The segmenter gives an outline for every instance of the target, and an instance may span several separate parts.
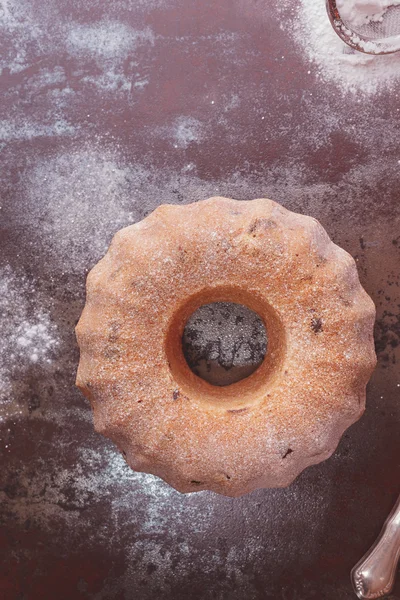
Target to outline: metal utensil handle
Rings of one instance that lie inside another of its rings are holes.
[[[360,599],[367,600],[378,598],[390,593],[394,584],[396,570],[400,555],[400,496],[397,502],[385,523],[377,540],[370,549],[352,570],[351,577],[355,592]]]

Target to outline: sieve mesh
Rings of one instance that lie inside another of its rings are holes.
[[[371,54],[386,54],[400,51],[400,5],[391,6],[386,11],[380,20],[367,22],[361,25],[355,25],[342,18],[337,7],[336,0],[326,0],[327,11],[331,22],[334,29],[341,39],[349,46],[355,50]]]
[[[344,25],[356,33],[367,37],[373,40],[376,39],[390,38],[390,37],[400,35],[400,5],[389,7],[379,21],[371,21],[361,26],[357,27],[348,23],[343,19]]]

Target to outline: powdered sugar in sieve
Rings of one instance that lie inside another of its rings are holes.
[[[355,50],[369,54],[387,54],[400,51],[400,0],[326,0],[327,11],[334,30],[345,43]]]

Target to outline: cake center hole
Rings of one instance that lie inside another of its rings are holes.
[[[259,315],[245,306],[240,304],[227,302],[217,302],[201,306],[191,315],[185,326],[182,341],[183,352],[190,369],[198,376],[209,383],[216,386],[227,386],[246,378],[252,374],[264,360],[267,350],[267,334],[263,321]]]

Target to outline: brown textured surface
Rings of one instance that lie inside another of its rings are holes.
[[[333,453],[344,430],[356,421],[364,411],[366,384],[376,363],[373,340],[375,306],[360,285],[354,259],[331,241],[317,220],[291,212],[271,200],[262,199],[246,202],[217,197],[181,207],[163,204],[143,221],[117,232],[106,255],[88,275],[86,305],[76,329],[81,355],[76,382],[93,404],[95,429],[114,441],[132,468],[159,476],[183,493],[207,489],[229,496],[239,496],[261,488],[288,486],[305,467],[321,462]],[[248,306],[263,318],[268,334],[268,353],[260,368],[249,377],[226,388],[212,386],[192,373],[182,353],[182,336],[187,320],[200,305],[227,300]]]
[[[1,154],[1,261],[11,303],[1,321],[1,382],[8,380],[5,416],[1,424],[1,467],[0,595],[8,600],[188,600],[355,600],[349,578],[350,569],[374,540],[400,491],[400,375],[399,84],[372,97],[343,93],[339,81],[325,82],[292,35],[291,16],[300,4],[296,1],[120,0],[12,0],[15,18],[2,40],[2,48],[18,57],[22,70],[1,72],[2,137]],[[103,256],[115,231],[141,219],[162,203],[188,203],[218,194],[241,199],[270,196],[289,209],[318,218],[332,239],[355,258],[361,282],[378,307],[375,334],[378,363],[367,389],[367,408],[363,417],[345,433],[333,457],[303,472],[288,489],[261,490],[236,500],[206,492],[183,496],[149,475],[133,475],[110,443],[94,432],[89,404],[74,385],[79,357],[73,330],[85,304],[85,274]],[[48,334],[59,342],[35,364],[12,345],[16,320],[34,320],[40,310],[49,317]],[[135,47],[115,56],[100,49],[117,23],[143,34]],[[97,30],[104,33],[97,46],[85,53],[84,40],[95,40]],[[128,87],[111,87],[119,77]],[[400,598],[399,579],[392,598]]]

